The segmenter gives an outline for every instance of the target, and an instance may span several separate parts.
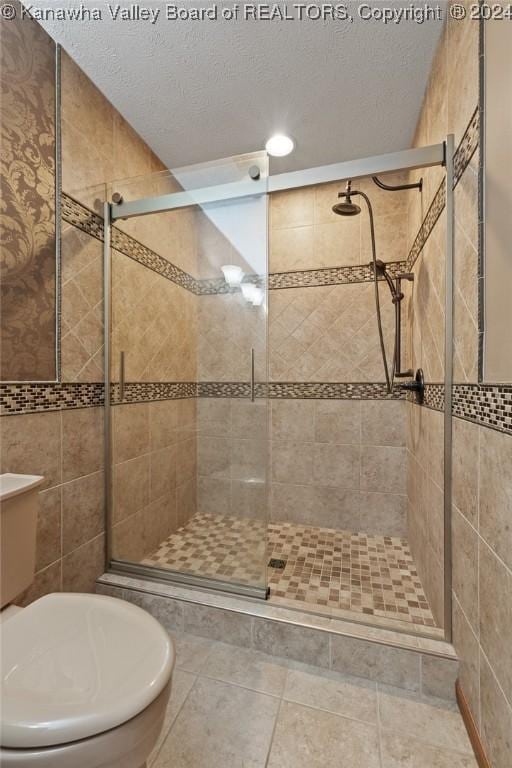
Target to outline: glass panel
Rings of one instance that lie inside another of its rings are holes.
[[[203,191],[223,184],[254,183],[248,169],[258,166],[260,177],[251,196],[204,203],[115,222],[112,231],[112,267],[111,376],[114,387],[114,403],[112,408],[113,464],[112,557],[205,578],[264,589],[266,585],[268,400],[267,396],[267,197],[261,190],[267,176],[267,155],[257,154],[112,184],[112,189],[127,201],[189,189],[205,198]]]

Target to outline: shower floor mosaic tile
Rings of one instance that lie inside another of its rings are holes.
[[[253,519],[197,514],[188,523],[166,539],[154,553],[144,559],[143,564],[247,584],[264,584],[264,566],[271,560],[283,562],[267,569],[271,601],[308,609],[327,610],[331,613],[348,611],[432,627],[435,623],[406,540],[396,538],[285,523],[273,522],[268,525],[268,549],[265,557],[265,524]]]

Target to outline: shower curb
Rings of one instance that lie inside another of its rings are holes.
[[[257,600],[200,590],[107,572],[97,580],[97,592],[129,601],[147,610],[169,631],[181,631],[238,646],[265,652],[270,655],[326,668],[426,695],[455,701],[455,682],[458,671],[458,660],[452,645],[440,639],[426,638],[334,618],[311,614]]]

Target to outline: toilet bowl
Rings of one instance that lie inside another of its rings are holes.
[[[156,620],[140,608],[118,599],[98,595],[58,593],[45,596],[2,622],[1,694],[0,709],[0,765],[4,768],[128,768],[139,768],[144,765],[159,736],[169,696],[175,653],[170,637]]]
[[[100,595],[72,593],[48,594],[22,609],[10,604],[13,598],[29,585],[33,577],[37,512],[37,489],[43,477],[7,474],[0,476],[2,574],[0,628],[0,765],[5,768],[143,768],[159,737],[170,693],[175,651],[169,635],[155,619],[142,609],[122,600]]]

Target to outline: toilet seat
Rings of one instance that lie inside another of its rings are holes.
[[[140,714],[154,702],[169,684],[175,659],[172,642],[162,626],[145,611],[125,601],[99,595],[58,593],[44,596],[2,623],[1,694],[1,720],[0,743],[3,749],[29,749],[51,747],[90,738],[120,726]]]

